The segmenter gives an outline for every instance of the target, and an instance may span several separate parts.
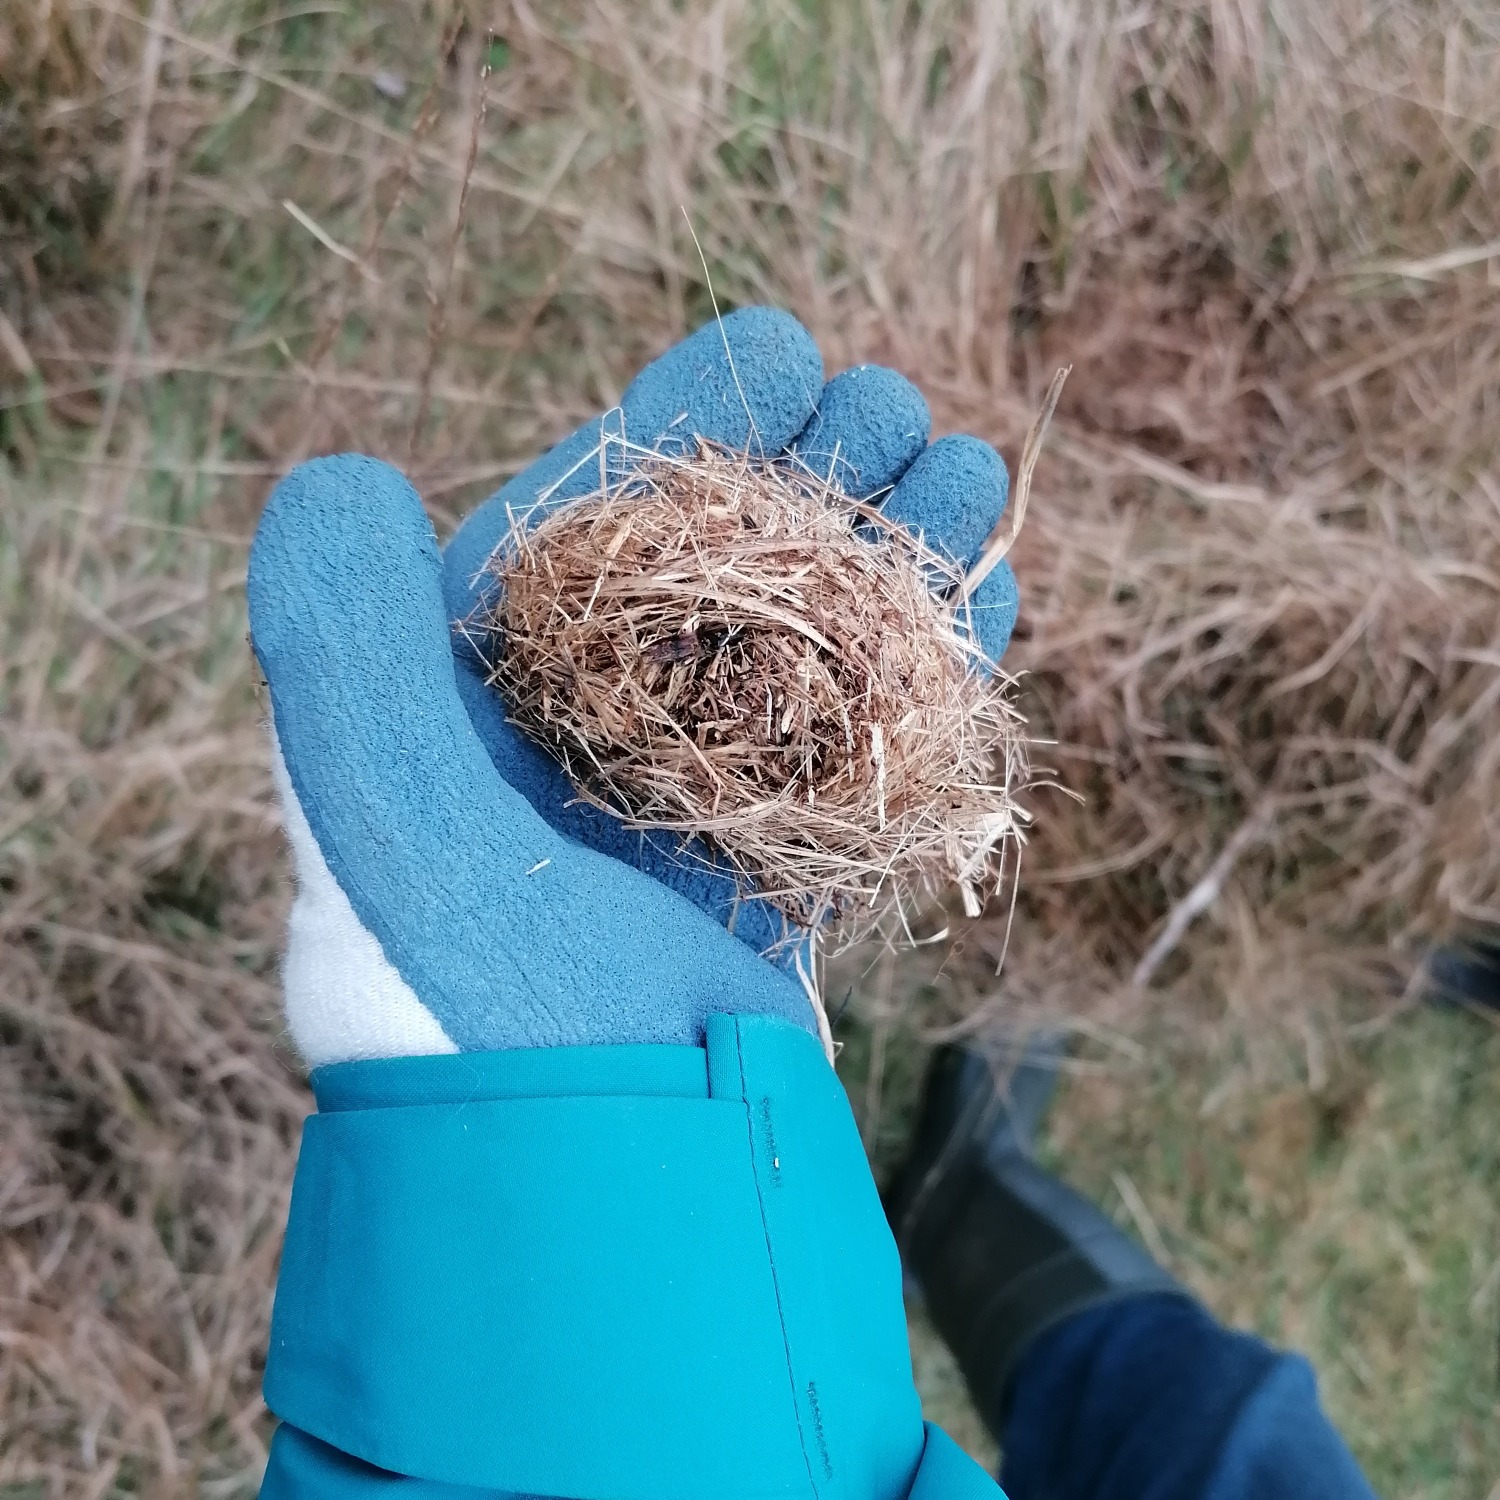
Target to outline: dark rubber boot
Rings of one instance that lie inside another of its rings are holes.
[[[1430,953],[1425,964],[1429,997],[1437,1004],[1479,1008],[1500,1012],[1500,932],[1491,927],[1467,935]]]
[[[1063,1049],[1055,1038],[1031,1046],[1011,1071],[974,1050],[947,1046],[934,1054],[910,1159],[888,1196],[887,1212],[905,1264],[922,1289],[930,1317],[960,1366],[977,1409],[998,1435],[1008,1404],[1008,1382],[1026,1348],[1045,1330],[1086,1309],[1147,1294],[1189,1294],[1092,1203],[1038,1166],[1031,1155],[1031,1139],[1050,1099]]]

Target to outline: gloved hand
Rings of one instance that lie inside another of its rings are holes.
[[[253,543],[248,584],[252,644],[269,685],[277,778],[298,876],[284,971],[290,1034],[307,1063],[573,1044],[700,1043],[709,1013],[776,1016],[816,1031],[815,1015],[797,978],[760,955],[783,935],[778,915],[758,901],[739,901],[730,875],[578,803],[558,767],[507,723],[502,703],[484,683],[475,645],[451,627],[474,610],[484,563],[516,517],[595,488],[603,429],[643,446],[682,447],[700,437],[773,455],[790,449],[861,497],[889,490],[884,509],[963,564],[973,560],[1007,502],[1007,472],[993,449],[968,436],[928,444],[929,414],[919,391],[891,370],[860,366],[823,385],[819,352],[790,315],[756,307],[707,325],[639,374],[618,409],[576,431],[477,509],[441,556],[418,495],[393,467],[356,455],[304,463],[275,490]],[[1014,575],[1002,563],[971,601],[980,645],[993,661],[1005,649],[1017,609]]]
[[[484,563],[516,517],[595,486],[603,422],[639,446],[685,445],[698,436],[775,455],[791,448],[862,496],[890,489],[886,510],[963,563],[973,559],[1006,503],[1006,472],[992,449],[968,437],[927,444],[928,411],[916,389],[886,369],[853,369],[824,386],[816,347],[791,317],[756,308],[701,330],[638,376],[618,410],[578,431],[478,509],[441,558],[417,494],[393,468],[363,457],[305,463],[272,496],[251,552],[251,638],[269,685],[278,777],[299,876],[285,975],[289,1027],[312,1072],[320,1109],[304,1133],[272,1326],[265,1397],[279,1417],[263,1500],[373,1500],[400,1483],[411,1496],[567,1495],[579,1500],[683,1500],[805,1494],[828,1500],[956,1500],[999,1492],[945,1437],[924,1429],[911,1377],[898,1262],[846,1099],[815,1039],[816,1018],[799,982],[761,952],[783,934],[771,911],[737,897],[730,876],[572,801],[562,774],[508,725],[471,642],[451,627],[472,613]],[[1015,618],[1014,577],[1001,566],[972,600],[982,649],[997,658]]]

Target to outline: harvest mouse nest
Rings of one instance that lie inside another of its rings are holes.
[[[914,898],[957,886],[970,913],[1013,873],[1026,819],[1015,798],[1026,777],[1021,722],[1008,698],[1010,679],[987,671],[969,627],[964,578],[917,537],[792,460],[768,462],[702,442],[684,456],[634,449],[599,454],[601,485],[531,524],[519,515],[487,567],[500,586],[479,625],[494,684],[520,729],[559,758],[580,796],[634,826],[701,838],[733,867],[744,891],[770,900],[799,927],[818,927],[836,915],[858,930],[904,915]]]

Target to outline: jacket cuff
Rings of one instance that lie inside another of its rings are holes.
[[[386,1470],[439,1483],[587,1500],[764,1500],[786,1496],[889,1500],[996,1495],[995,1484],[935,1430],[924,1432],[911,1373],[898,1260],[843,1090],[815,1038],[789,1023],[760,1017],[710,1017],[705,1048],[569,1048],[353,1063],[322,1070],[315,1083],[323,1110],[307,1122],[294,1189],[264,1388],[270,1408],[320,1441]]]

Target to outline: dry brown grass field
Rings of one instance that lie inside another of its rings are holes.
[[[304,455],[355,446],[404,465],[442,528],[574,422],[614,401],[634,369],[723,304],[781,303],[818,335],[831,370],[863,359],[895,364],[928,392],[938,430],[974,430],[1012,458],[1053,368],[1074,364],[1015,559],[1025,598],[1013,659],[1040,758],[1073,794],[1041,794],[1016,914],[992,913],[914,957],[854,956],[836,981],[848,1081],[878,1163],[896,1149],[922,1050],[935,1036],[1062,1017],[1080,1033],[1079,1065],[1056,1109],[1047,1150],[1229,1317],[1310,1351],[1331,1404],[1383,1495],[1459,1500],[1499,1496],[1500,1036],[1483,1018],[1421,1008],[1414,973],[1425,944],[1500,913],[1500,11],[1484,0],[609,0],[354,4],[351,0],[0,0],[0,1497],[251,1495],[270,1431],[257,1379],[305,1088],[278,1021],[276,954],[289,891],[244,632],[245,547],[269,485]],[[983,1445],[918,1318],[917,1359],[932,1406]]]

